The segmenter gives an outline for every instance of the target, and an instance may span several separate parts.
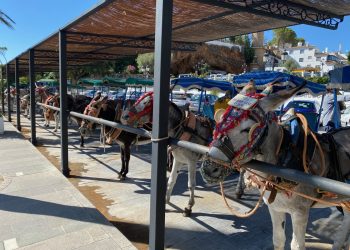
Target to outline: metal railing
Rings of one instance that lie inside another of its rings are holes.
[[[275,165],[255,160],[253,160],[248,163],[244,165],[248,168],[293,181],[299,183],[320,188],[322,190],[327,191],[348,197],[350,198],[350,185],[342,182],[337,181],[327,178],[304,173],[298,170],[288,169]],[[132,133],[151,138],[151,133],[148,131],[143,129],[135,128],[118,123],[109,121],[99,118],[92,117],[75,112],[71,112],[67,111],[70,115],[93,122],[111,127],[121,129]],[[169,139],[169,144],[181,147],[203,155],[208,155],[209,149],[208,147],[186,141],[183,141],[172,138]],[[51,109],[56,111],[60,111],[60,108],[55,107],[48,105],[40,103],[36,103],[43,107]]]

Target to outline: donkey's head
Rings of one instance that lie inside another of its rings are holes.
[[[55,107],[59,107],[59,95],[55,95],[48,98],[45,102],[46,105],[49,105]],[[45,107],[44,115],[47,120],[53,120],[54,118],[54,114],[56,111],[52,109],[46,108]]]
[[[153,92],[147,92],[136,101],[130,108],[125,110],[122,115],[121,120],[121,122],[125,125],[127,125],[135,127],[141,127],[145,124],[150,123],[152,123],[153,100]]]
[[[266,96],[259,94],[251,96],[238,95],[231,100],[228,107],[217,125],[214,134],[214,138],[209,150],[209,156],[237,166],[248,162],[256,156],[259,147],[262,143],[267,130],[268,124],[275,117],[272,112],[276,108],[302,88],[304,85],[296,86],[292,83],[289,83],[284,89],[280,90]],[[201,172],[204,179],[208,182],[213,183],[221,181],[227,176],[230,171],[222,165],[210,160],[205,160],[202,165]]]
[[[26,110],[28,108],[30,100],[30,95],[28,94],[24,96],[20,99],[20,107],[22,110]]]
[[[107,110],[107,103],[108,97],[106,96],[104,97],[97,97],[93,99],[89,105],[87,105],[85,109],[83,114],[86,115],[97,118],[101,118],[101,111],[106,110]],[[94,122],[89,121],[84,119],[81,124],[79,130],[82,136],[89,136],[94,128]]]

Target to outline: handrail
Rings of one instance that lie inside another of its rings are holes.
[[[276,176],[296,182],[311,186],[317,187],[325,191],[327,191],[348,197],[350,198],[350,184],[348,184],[327,178],[304,173],[298,170],[288,169],[275,165],[255,160],[253,160],[245,164],[246,167],[252,169],[269,174],[270,175]],[[109,121],[99,118],[92,117],[75,112],[70,112],[68,111],[70,115],[97,123],[116,128],[120,129],[143,136],[151,138],[151,133],[148,131],[143,129],[135,128],[118,123]],[[205,146],[192,143],[187,141],[183,141],[172,138],[169,139],[169,144],[181,147],[203,155],[207,155],[208,157],[209,148]],[[55,110],[56,111],[60,111],[60,108],[55,107],[47,105],[41,103],[37,103],[38,105]]]

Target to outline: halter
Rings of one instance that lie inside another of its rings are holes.
[[[128,112],[129,117],[133,120],[138,120],[142,117],[148,115],[152,116],[153,112],[153,91],[151,91],[146,93],[139,98]],[[133,112],[134,110],[136,111],[135,105],[136,106],[142,102],[146,97],[151,97],[150,102],[141,112]],[[148,122],[151,123],[152,123],[152,121]]]
[[[247,161],[251,157],[254,150],[261,144],[262,138],[265,133],[267,126],[267,118],[264,112],[257,103],[253,108],[249,110],[245,110],[239,109],[232,107],[228,107],[222,118],[222,122],[218,123],[214,132],[214,141],[212,145],[220,148],[225,155],[230,159],[232,159],[232,165],[237,166]],[[237,150],[235,152],[231,141],[228,136],[228,132],[238,126],[244,121],[249,119],[253,119],[256,123],[250,128],[248,135],[248,143],[242,146]]]

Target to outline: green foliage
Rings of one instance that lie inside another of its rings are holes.
[[[141,74],[142,72],[140,71],[142,67],[146,68],[147,66],[150,70],[149,69],[149,73],[153,73],[154,71],[154,53],[147,53],[143,54],[139,54],[137,58],[136,59],[137,65],[140,72]]]
[[[297,62],[292,58],[288,58],[284,64],[283,63],[283,67],[285,67],[289,73],[296,69],[300,67],[299,63]]]
[[[248,66],[249,65],[253,62],[255,54],[255,50],[252,47],[252,45],[250,37],[247,35],[245,35],[244,38],[244,48],[243,55],[244,53],[245,62]]]
[[[347,57],[348,62],[350,65],[350,52],[349,50]]]
[[[28,84],[29,83],[29,79],[28,76],[21,76],[23,77],[19,77],[19,83],[22,84]]]
[[[229,39],[232,43],[237,44],[242,46],[245,45],[245,36],[247,35],[238,35],[240,36],[235,36],[229,37]]]
[[[328,76],[322,76],[324,77],[318,76],[314,76],[316,77],[310,77],[306,78],[307,80],[317,83],[324,84],[328,84],[330,80]]]
[[[119,73],[123,73],[129,64],[130,65],[136,65],[136,58],[134,57],[125,57],[123,58],[117,59],[114,64],[114,72]]]
[[[273,32],[274,35],[272,40],[267,43],[270,45],[274,45],[278,47],[282,47],[287,43],[289,43],[293,45],[291,46],[296,46],[298,42],[305,42],[305,39],[303,38],[297,38],[297,35],[294,30],[293,30],[289,28],[286,27],[282,28],[274,29]]]

